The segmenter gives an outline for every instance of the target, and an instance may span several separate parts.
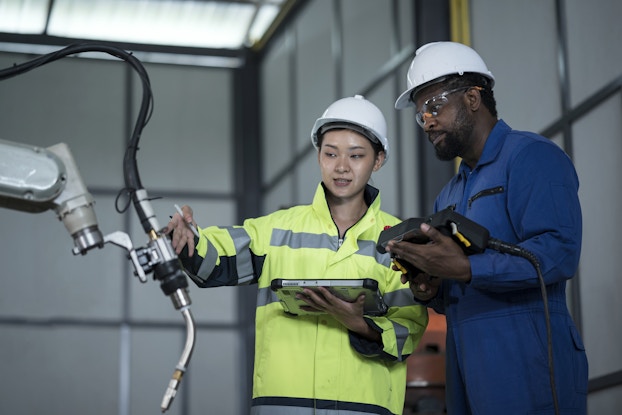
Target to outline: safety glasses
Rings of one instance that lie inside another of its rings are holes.
[[[419,125],[423,128],[426,122],[426,117],[437,117],[444,105],[448,104],[448,96],[454,93],[459,91],[463,91],[467,90],[471,88],[476,88],[481,89],[480,87],[466,86],[447,91],[440,94],[432,97],[425,101],[420,111],[416,112],[416,120]]]

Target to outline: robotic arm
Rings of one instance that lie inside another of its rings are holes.
[[[126,249],[141,282],[147,282],[146,276],[128,235],[121,232],[115,232],[104,237],[99,228],[94,208],[95,201],[84,184],[69,147],[64,143],[55,144],[48,149],[0,139],[0,207],[32,213],[38,213],[53,209],[59,220],[63,222],[74,243],[73,253],[84,255],[93,248],[103,248],[104,244],[109,242]]]
[[[105,236],[100,231],[94,209],[95,201],[84,184],[70,150],[66,144],[61,143],[45,148],[8,141],[0,139],[0,207],[32,213],[54,210],[59,220],[63,222],[74,243],[73,255],[84,255],[93,248],[103,248],[107,242],[126,249],[140,282],[147,282],[146,274],[153,273],[155,279],[160,281],[162,292],[171,298],[175,308],[181,311],[186,324],[186,342],[179,361],[164,394],[161,405],[162,412],[167,411],[175,396],[192,354],[195,338],[195,327],[190,308],[187,277],[167,235],[162,234],[145,189],[141,185],[136,162],[136,153],[141,132],[146,124],[151,111],[152,98],[148,76],[142,64],[129,53],[112,46],[87,43],[72,45],[57,51],[0,71],[0,81],[25,72],[69,55],[89,51],[104,52],[125,60],[137,71],[143,82],[143,98],[137,121],[123,163],[125,183],[142,226],[149,238],[147,246],[134,249],[130,236],[125,233],[117,231]]]
[[[94,200],[83,183],[68,146],[62,142],[47,149],[0,140],[0,206],[6,208],[34,213],[42,212],[50,209],[54,210],[74,240],[74,254],[83,254],[95,247],[101,248],[105,242],[99,229],[96,216],[93,208]]]

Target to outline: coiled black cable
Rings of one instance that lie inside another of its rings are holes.
[[[504,253],[525,258],[533,265],[537,273],[540,285],[543,302],[547,335],[548,361],[549,375],[555,414],[559,415],[559,408],[555,381],[553,356],[552,333],[548,303],[548,297],[546,287],[538,259],[533,253],[519,246],[515,245],[493,238],[489,238],[488,243],[488,248]]]

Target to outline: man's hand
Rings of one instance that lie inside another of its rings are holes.
[[[417,244],[405,241],[398,242],[394,240],[389,241],[386,247],[386,251],[399,261],[401,259],[411,264],[422,271],[426,274],[445,279],[452,279],[464,282],[469,282],[471,278],[470,262],[460,246],[450,237],[444,235],[433,227],[426,223],[422,223],[420,226],[421,231],[431,240],[425,244]]]

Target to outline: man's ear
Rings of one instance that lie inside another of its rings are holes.
[[[476,87],[473,87],[468,90],[467,91],[465,95],[466,95],[469,105],[469,109],[472,111],[477,111],[479,108],[481,104],[481,98],[480,89]]]

